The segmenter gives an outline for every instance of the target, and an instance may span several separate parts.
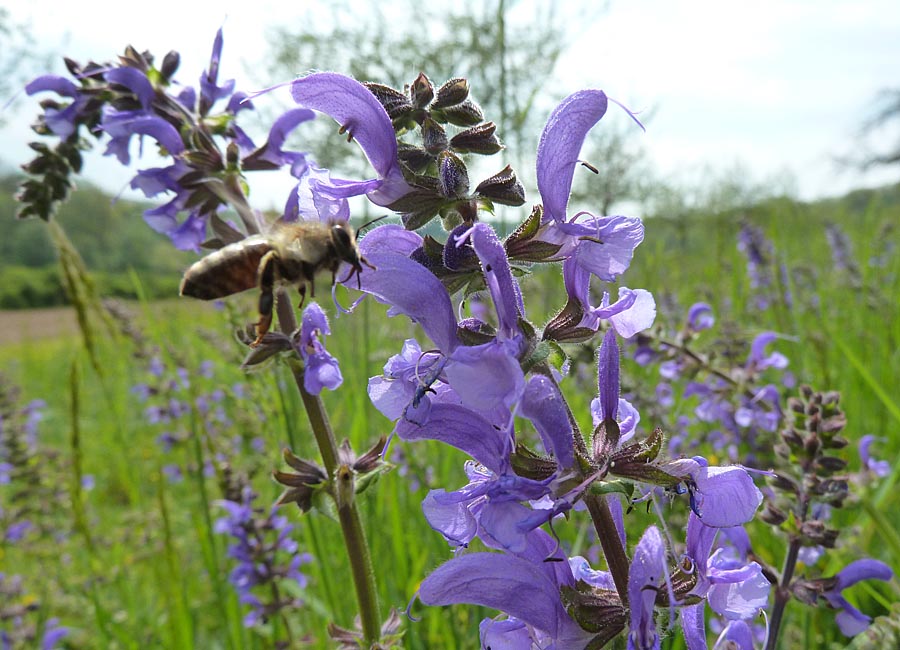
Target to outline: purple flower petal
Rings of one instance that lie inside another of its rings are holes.
[[[520,406],[521,414],[531,420],[539,434],[547,451],[555,456],[561,468],[571,468],[575,463],[573,429],[568,417],[564,402],[558,390],[549,378],[539,375],[534,375],[526,386]]]
[[[145,111],[149,111],[152,102],[155,95],[153,86],[145,74],[136,68],[128,67],[119,67],[108,71],[103,75],[107,81],[126,87],[135,94],[140,102],[142,107]]]
[[[475,536],[477,532],[477,521],[470,511],[467,502],[441,500],[439,496],[447,494],[444,490],[435,490],[430,492],[422,502],[422,508],[426,519],[432,528],[442,534],[449,543],[454,546],[467,546]]]
[[[487,286],[493,300],[498,316],[500,333],[507,338],[511,338],[518,334],[518,318],[524,315],[524,307],[519,287],[512,275],[504,247],[491,226],[484,223],[477,223],[471,230],[472,244],[481,262]]]
[[[714,527],[728,527],[743,524],[751,520],[761,504],[763,496],[746,470],[737,466],[725,467],[702,467],[691,475],[696,485],[696,501],[703,524]]]
[[[524,374],[517,358],[518,350],[518,341],[504,341],[496,340],[477,346],[458,346],[450,356],[450,361],[444,369],[450,384],[466,406],[487,413],[507,410],[520,399],[525,385]]]
[[[587,133],[604,116],[609,102],[604,92],[599,90],[583,90],[570,95],[553,111],[542,133],[537,150],[537,184],[543,203],[545,215],[558,222],[566,221],[566,211],[576,164]]]
[[[383,106],[367,88],[357,81],[347,76],[335,73],[325,72],[312,74],[291,83],[291,95],[297,103],[308,108],[326,113],[339,123],[360,145],[379,177],[377,187],[366,190],[368,197],[378,205],[388,205],[411,190],[403,179],[397,155],[397,142],[392,123]]]
[[[631,615],[628,643],[629,650],[660,650],[660,639],[656,629],[653,615],[655,600],[660,589],[665,589],[665,581],[663,575],[665,568],[665,545],[658,529],[651,525],[645,532],[635,549],[629,576],[628,593]]]
[[[558,620],[560,616],[567,616],[562,609],[559,597],[559,587],[549,579],[546,573],[532,562],[510,555],[495,553],[473,553],[453,559],[439,567],[422,582],[419,593],[420,600],[427,605],[445,605],[461,603],[476,604],[500,610],[548,633],[554,638],[558,632]]]
[[[462,406],[438,403],[432,405],[428,421],[420,425],[404,420],[398,422],[396,432],[404,440],[432,439],[441,441],[463,451],[492,471],[499,474],[508,466],[508,456],[511,450],[509,435],[494,428],[490,422],[480,415]]]
[[[614,329],[609,329],[604,336],[599,352],[598,361],[598,380],[600,409],[602,419],[616,420],[619,400],[619,350],[616,339],[616,335]]]
[[[405,256],[392,253],[373,253],[367,257],[376,270],[366,268],[360,275],[362,290],[374,296],[378,301],[391,306],[392,315],[399,313],[405,314],[420,325],[429,337],[443,353],[450,354],[459,344],[456,333],[456,318],[447,292],[440,280],[423,266]],[[366,240],[375,234],[371,233]]]

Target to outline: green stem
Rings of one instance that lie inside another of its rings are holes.
[[[365,646],[370,647],[380,640],[380,619],[378,599],[371,556],[356,501],[351,494],[349,499],[337,499],[340,524],[347,552],[357,598]],[[321,398],[305,391],[303,370],[298,363],[288,363],[302,400],[329,479],[332,483],[336,479],[339,469],[338,446]],[[284,291],[279,291],[276,309],[282,331],[290,334],[296,327],[296,321],[290,301]]]
[[[611,512],[603,495],[586,494],[584,499],[589,511],[617,591],[623,606],[628,607],[629,563]]]

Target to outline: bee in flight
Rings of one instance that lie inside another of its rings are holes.
[[[259,320],[256,324],[257,337],[252,346],[258,346],[271,326],[274,303],[274,288],[278,285],[298,285],[302,306],[308,285],[310,295],[314,296],[314,278],[321,271],[331,271],[333,286],[339,266],[346,261],[352,268],[347,280],[355,274],[358,281],[363,265],[375,269],[360,253],[353,228],[344,221],[323,222],[316,220],[292,222],[277,221],[268,233],[253,235],[211,253],[188,268],[182,279],[180,294],[206,300],[218,299],[253,288],[261,290],[258,304]]]

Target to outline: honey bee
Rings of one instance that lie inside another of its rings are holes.
[[[308,286],[310,297],[315,295],[314,277],[321,271],[331,271],[333,286],[339,266],[345,261],[353,268],[345,281],[356,274],[358,283],[363,264],[375,269],[360,253],[353,228],[347,222],[335,221],[329,223],[311,220],[292,223],[276,222],[268,233],[254,235],[223,247],[193,264],[184,274],[179,294],[206,300],[218,299],[254,288],[260,289],[258,305],[259,320],[256,324],[257,337],[252,346],[258,346],[271,326],[275,287],[279,285],[298,285],[302,308]]]

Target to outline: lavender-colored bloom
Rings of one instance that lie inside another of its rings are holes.
[[[893,577],[892,569],[882,562],[867,558],[852,562],[839,572],[834,578],[833,585],[822,595],[833,608],[842,610],[836,617],[836,621],[842,633],[847,636],[853,636],[865,630],[871,622],[871,618],[858,610],[845,599],[842,592],[846,589],[863,580],[872,579],[887,581]]]
[[[362,290],[390,306],[389,315],[404,314],[419,324],[447,360],[443,372],[447,380],[464,404],[479,411],[499,414],[507,411],[519,398],[524,387],[524,376],[518,360],[522,345],[521,336],[510,322],[518,307],[516,297],[503,292],[509,270],[505,256],[495,255],[490,236],[478,227],[471,236],[483,265],[489,265],[495,280],[490,283],[497,293],[494,297],[498,313],[503,313],[499,335],[493,340],[477,346],[462,346],[457,335],[457,321],[447,290],[433,273],[404,254],[395,252],[397,245],[374,236],[385,228],[378,228],[363,240],[361,249],[375,269],[366,268],[360,276]]]
[[[605,281],[613,281],[628,268],[635,248],[643,239],[644,229],[639,219],[621,216],[599,217],[583,212],[568,220],[567,206],[578,155],[588,131],[606,114],[608,97],[600,90],[583,90],[567,97],[552,113],[542,134],[537,153],[537,180],[544,207],[543,221],[536,239],[561,246],[554,259],[564,260],[564,274],[568,296],[579,301],[584,311],[586,321],[578,326],[596,329],[600,318],[609,318],[621,336],[627,338],[651,325],[655,316],[655,305],[649,293],[644,291],[630,298],[632,302],[607,313],[608,301],[598,307],[591,307],[589,299],[590,278],[593,274]],[[635,296],[641,298],[636,306],[633,301]],[[636,311],[625,312],[634,306]],[[620,304],[623,297],[620,289]]]
[[[275,611],[289,605],[299,605],[299,601],[264,603],[253,590],[283,580],[295,582],[302,588],[307,584],[307,577],[299,571],[300,566],[311,561],[309,554],[298,554],[298,545],[291,537],[292,527],[285,516],[278,515],[274,506],[267,514],[257,513],[252,506],[256,496],[248,487],[242,491],[240,502],[225,500],[215,502],[226,510],[227,515],[216,522],[214,528],[215,532],[230,535],[233,540],[228,549],[228,556],[237,561],[236,565],[229,575],[229,581],[237,592],[240,602],[251,606],[252,610],[244,619],[244,625],[249,627],[261,622]]]
[[[59,626],[59,620],[56,618],[51,618],[46,621],[43,635],[41,639],[41,650],[54,650],[59,642],[69,634],[70,628]]]
[[[744,620],[731,620],[724,629],[716,641],[713,650],[755,650],[753,639],[753,633],[749,625]]]
[[[694,304],[689,308],[688,315],[688,327],[695,332],[699,332],[711,328],[715,322],[715,318],[713,314],[712,307],[708,304],[703,302],[699,302]]]
[[[539,481],[521,477],[512,472],[509,461],[512,442],[511,432],[496,429],[486,418],[462,406],[441,403],[432,405],[426,421],[420,424],[404,419],[397,424],[396,432],[404,440],[435,439],[467,452],[482,465],[467,462],[466,471],[471,482],[457,491],[432,490],[423,503],[423,510],[429,523],[453,545],[467,545],[477,533],[488,546],[519,552],[525,547],[527,534],[559,513],[572,507],[565,499],[549,503],[549,508],[526,508],[520,501],[535,501],[548,495],[555,476]]]
[[[312,302],[304,310],[302,317],[299,338],[296,343],[297,350],[305,364],[304,377],[304,388],[311,394],[318,395],[324,387],[333,391],[342,384],[342,377],[337,360],[327,352],[322,341],[325,335],[330,335],[330,330],[326,316],[317,303]]]
[[[885,460],[878,460],[871,456],[869,450],[872,444],[877,438],[873,435],[869,434],[864,436],[859,440],[858,449],[860,458],[864,467],[878,477],[883,477],[890,474],[891,468],[889,461]]]
[[[231,95],[234,89],[235,80],[228,80],[222,86],[217,85],[218,72],[223,46],[223,33],[221,27],[217,32],[214,42],[208,69],[200,76],[200,89],[202,105],[201,109],[203,113],[217,101]]]
[[[669,461],[662,464],[661,469],[676,476],[689,477],[688,485],[691,501],[691,508],[707,526],[718,528],[740,525],[750,521],[761,504],[763,496],[745,469],[739,466],[729,466],[723,467],[709,466],[704,458],[698,456],[691,459],[687,458]]]
[[[408,338],[404,343],[399,354],[392,356],[383,367],[383,375],[370,378],[368,386],[368,394],[374,406],[390,420],[396,420],[402,416],[406,408],[412,403],[419,391],[427,390],[430,394],[430,401],[458,403],[459,398],[446,381],[446,377],[442,375],[443,365],[447,361],[436,352],[423,352],[417,341]]]
[[[572,587],[576,583],[567,562],[548,562],[544,560],[558,552],[558,544],[543,531],[535,531],[529,535],[527,550],[519,556],[499,553],[475,553],[459,556],[439,567],[421,583],[419,599],[427,605],[446,605],[458,603],[478,604],[500,610],[535,630],[531,632],[532,639],[541,638],[535,631],[550,637],[557,648],[583,648],[592,636],[580,628],[566,612],[560,598],[560,587],[564,585]],[[504,638],[511,641],[518,638],[524,638],[515,625],[510,625],[505,631],[513,636]]]
[[[687,554],[691,559],[697,575],[697,583],[690,593],[707,599],[711,608],[717,613],[729,619],[748,619],[757,615],[760,610],[766,606],[771,585],[763,575],[760,565],[755,562],[749,562],[736,556],[735,549],[728,547],[721,547],[712,552],[713,544],[718,529],[706,525],[695,513],[690,512],[687,530]]]
[[[645,532],[635,549],[629,574],[628,593],[631,620],[628,637],[628,650],[660,650],[660,638],[656,629],[654,618],[654,604],[659,591],[665,588],[666,583],[664,578],[666,550],[661,534],[655,526],[650,526]]]
[[[617,416],[620,383],[619,372],[619,350],[614,330],[610,328],[604,336],[598,355],[598,370],[599,404],[602,417],[609,420],[615,420]]]
[[[574,432],[565,407],[565,402],[553,382],[547,377],[538,375],[531,378],[525,388],[520,406],[520,413],[531,420],[539,434],[546,450],[556,458],[561,468],[566,469],[574,466],[575,460],[573,437]]]
[[[285,165],[290,165],[292,175],[298,178],[303,176],[307,168],[307,157],[305,153],[293,151],[284,151],[283,146],[287,137],[297,126],[315,117],[315,113],[311,110],[303,108],[296,108],[286,112],[275,121],[270,129],[266,144],[253,156],[255,160],[263,161],[271,165],[275,168],[279,168]]]
[[[367,88],[354,79],[337,73],[324,72],[312,74],[291,83],[291,93],[294,100],[301,106],[326,113],[339,123],[359,144],[378,175],[376,179],[364,181],[333,180],[330,189],[335,197],[347,198],[363,194],[378,205],[389,205],[412,190],[403,178],[397,154],[397,142],[392,123],[383,106]]]
[[[784,369],[788,364],[788,360],[783,354],[776,352],[766,355],[765,350],[768,345],[780,337],[774,332],[764,332],[755,337],[751,345],[751,351],[747,359],[745,367],[749,370],[760,372],[768,368]]]
[[[144,136],[149,136],[156,140],[170,155],[175,156],[183,152],[185,147],[180,135],[174,126],[160,117],[153,115],[141,110],[130,110],[122,111],[105,106],[102,113],[101,126],[111,137],[104,155],[115,155],[121,164],[126,165],[130,164],[129,144],[133,135]]]
[[[30,96],[40,92],[50,91],[73,100],[69,105],[61,109],[49,108],[45,109],[44,118],[47,126],[54,134],[63,139],[67,139],[75,133],[77,120],[83,108],[87,105],[89,97],[80,93],[79,87],[68,79],[55,75],[43,75],[29,82],[25,88],[26,93]]]

